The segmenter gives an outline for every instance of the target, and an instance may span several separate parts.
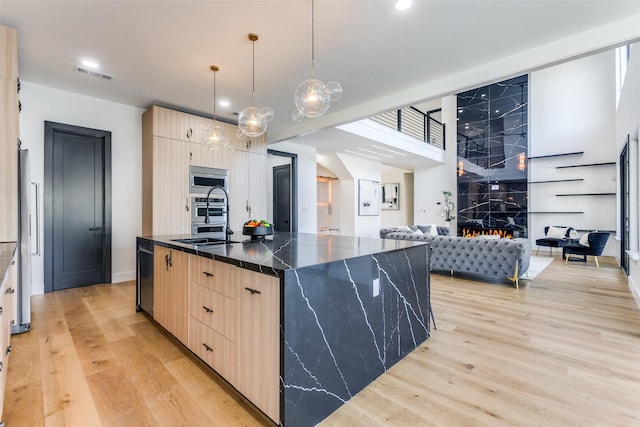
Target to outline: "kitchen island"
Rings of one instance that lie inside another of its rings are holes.
[[[430,333],[429,244],[382,239],[290,233],[276,233],[263,241],[237,238],[238,242],[200,246],[175,241],[189,236],[161,236],[139,237],[138,242],[154,243],[154,318],[232,385],[275,423],[285,426],[311,426],[320,422],[428,338]]]

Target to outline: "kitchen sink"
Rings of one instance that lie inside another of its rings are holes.
[[[213,238],[207,237],[194,237],[196,238],[174,239],[171,241],[198,246],[203,246],[216,245],[230,243],[238,243],[233,241],[226,241],[222,239]]]

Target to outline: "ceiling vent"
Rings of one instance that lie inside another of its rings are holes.
[[[83,74],[106,80],[112,80],[114,76],[100,72],[76,65],[74,68],[74,71]]]

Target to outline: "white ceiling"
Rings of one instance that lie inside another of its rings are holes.
[[[155,103],[201,114],[213,114],[211,64],[221,67],[216,76],[217,99],[229,99],[230,108],[216,107],[217,116],[234,122],[234,113],[251,104],[252,46],[246,35],[253,31],[261,37],[255,44],[255,106],[271,106],[276,116],[269,126],[269,142],[278,141],[363,118],[399,106],[413,104],[540,67],[640,38],[640,1],[544,0],[414,0],[414,7],[404,12],[395,11],[392,0],[315,0],[315,35],[316,77],[324,81],[336,80],[343,85],[344,95],[323,118],[296,123],[292,122],[293,94],[298,84],[311,75],[311,0],[155,1],[146,0],[116,1],[56,1],[0,0],[0,23],[18,29],[20,75],[23,80],[143,108]],[[84,57],[94,58],[100,65],[100,71],[115,76],[111,82],[72,72]]]

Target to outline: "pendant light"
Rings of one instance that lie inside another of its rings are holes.
[[[254,33],[249,33],[248,37],[252,44],[252,102],[251,106],[245,108],[239,113],[238,122],[239,129],[238,134],[250,137],[256,137],[265,133],[267,129],[269,121],[273,119],[274,115],[273,110],[269,107],[258,108],[254,106],[255,88],[255,43],[258,39],[258,35]]]
[[[228,144],[226,135],[223,129],[216,122],[216,72],[219,71],[219,67],[215,65],[211,65],[210,68],[213,73],[213,121],[212,125],[205,126],[202,132],[202,141],[212,149],[221,149],[226,148]]]
[[[329,108],[331,102],[339,100],[342,95],[342,86],[337,82],[333,81],[326,84],[315,78],[315,49],[314,45],[315,37],[315,15],[314,0],[311,0],[311,47],[312,59],[311,78],[300,83],[295,92],[294,97],[296,108],[292,114],[292,119],[296,122],[301,122],[305,117],[310,118],[316,118],[324,115]]]

